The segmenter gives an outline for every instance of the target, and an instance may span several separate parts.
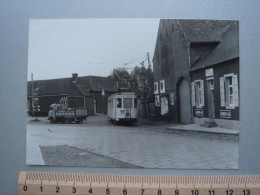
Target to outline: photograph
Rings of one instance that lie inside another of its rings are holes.
[[[239,169],[240,98],[239,25],[239,20],[228,20],[136,18],[88,18],[84,19],[29,19],[27,86],[26,165],[67,166],[79,166],[97,168],[169,169]]]

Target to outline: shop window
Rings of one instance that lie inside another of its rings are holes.
[[[226,107],[226,109],[234,109],[234,108],[239,106],[238,95],[238,86],[237,75],[231,74],[226,74],[228,75],[224,75],[224,77],[220,77],[220,91],[221,107]]]
[[[193,82],[192,83],[192,105],[195,106],[197,107],[195,108],[201,108],[205,105],[204,98],[204,81],[202,80],[197,80]]]

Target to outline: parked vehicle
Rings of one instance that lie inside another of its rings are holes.
[[[51,109],[48,113],[48,120],[50,120],[50,123],[62,122],[63,123],[70,123],[74,122],[78,123],[82,123],[83,120],[86,120],[87,116],[87,109],[85,108],[69,108],[68,109],[67,104],[63,104],[61,103],[59,104],[52,104],[50,105]]]
[[[124,121],[133,122],[137,121],[137,98],[135,93],[129,92],[124,92],[120,93],[114,94],[108,97],[107,116],[111,121],[119,122],[120,121]]]

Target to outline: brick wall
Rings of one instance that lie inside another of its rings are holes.
[[[217,65],[211,66],[213,67],[214,75],[214,90],[215,110],[215,118],[220,118],[220,110],[226,110],[226,108],[225,107],[221,107],[220,96],[220,83],[219,78],[225,76],[223,75],[232,73],[238,75],[238,84],[239,82],[239,59],[234,59]],[[191,73],[192,81],[200,79],[204,80],[204,89],[205,105],[203,109],[204,113],[204,117],[208,117],[208,104],[207,89],[207,85],[205,73],[205,69],[201,69]],[[231,110],[231,118],[226,120],[239,120],[239,107],[234,108],[236,109],[229,109],[227,110]],[[195,107],[193,107],[193,113],[195,117]],[[240,94],[240,90],[238,88],[238,90]]]
[[[178,96],[177,85],[181,78],[185,78],[190,82],[189,75],[189,62],[187,57],[188,51],[188,47],[183,33],[181,29],[176,20],[163,19],[160,22],[158,33],[156,46],[153,60],[154,78],[154,82],[160,82],[161,79],[165,80],[165,93],[159,95],[168,97],[169,107],[169,112],[167,116],[161,116],[161,107],[155,107],[156,118],[162,120],[166,120],[176,122],[178,122],[179,118],[178,113],[179,110],[178,105]],[[174,93],[174,98],[175,100],[174,105],[170,105],[170,93]]]

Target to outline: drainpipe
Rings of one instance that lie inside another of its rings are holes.
[[[188,62],[189,68],[191,66],[190,57],[190,44],[189,40],[188,40],[186,35],[183,29],[182,28],[182,27],[177,19],[176,21],[183,35],[186,42],[187,47],[188,51],[187,50],[188,56]]]
[[[191,61],[190,56],[191,58],[190,53],[190,42],[187,42],[188,56],[188,64],[190,68],[191,66]]]

